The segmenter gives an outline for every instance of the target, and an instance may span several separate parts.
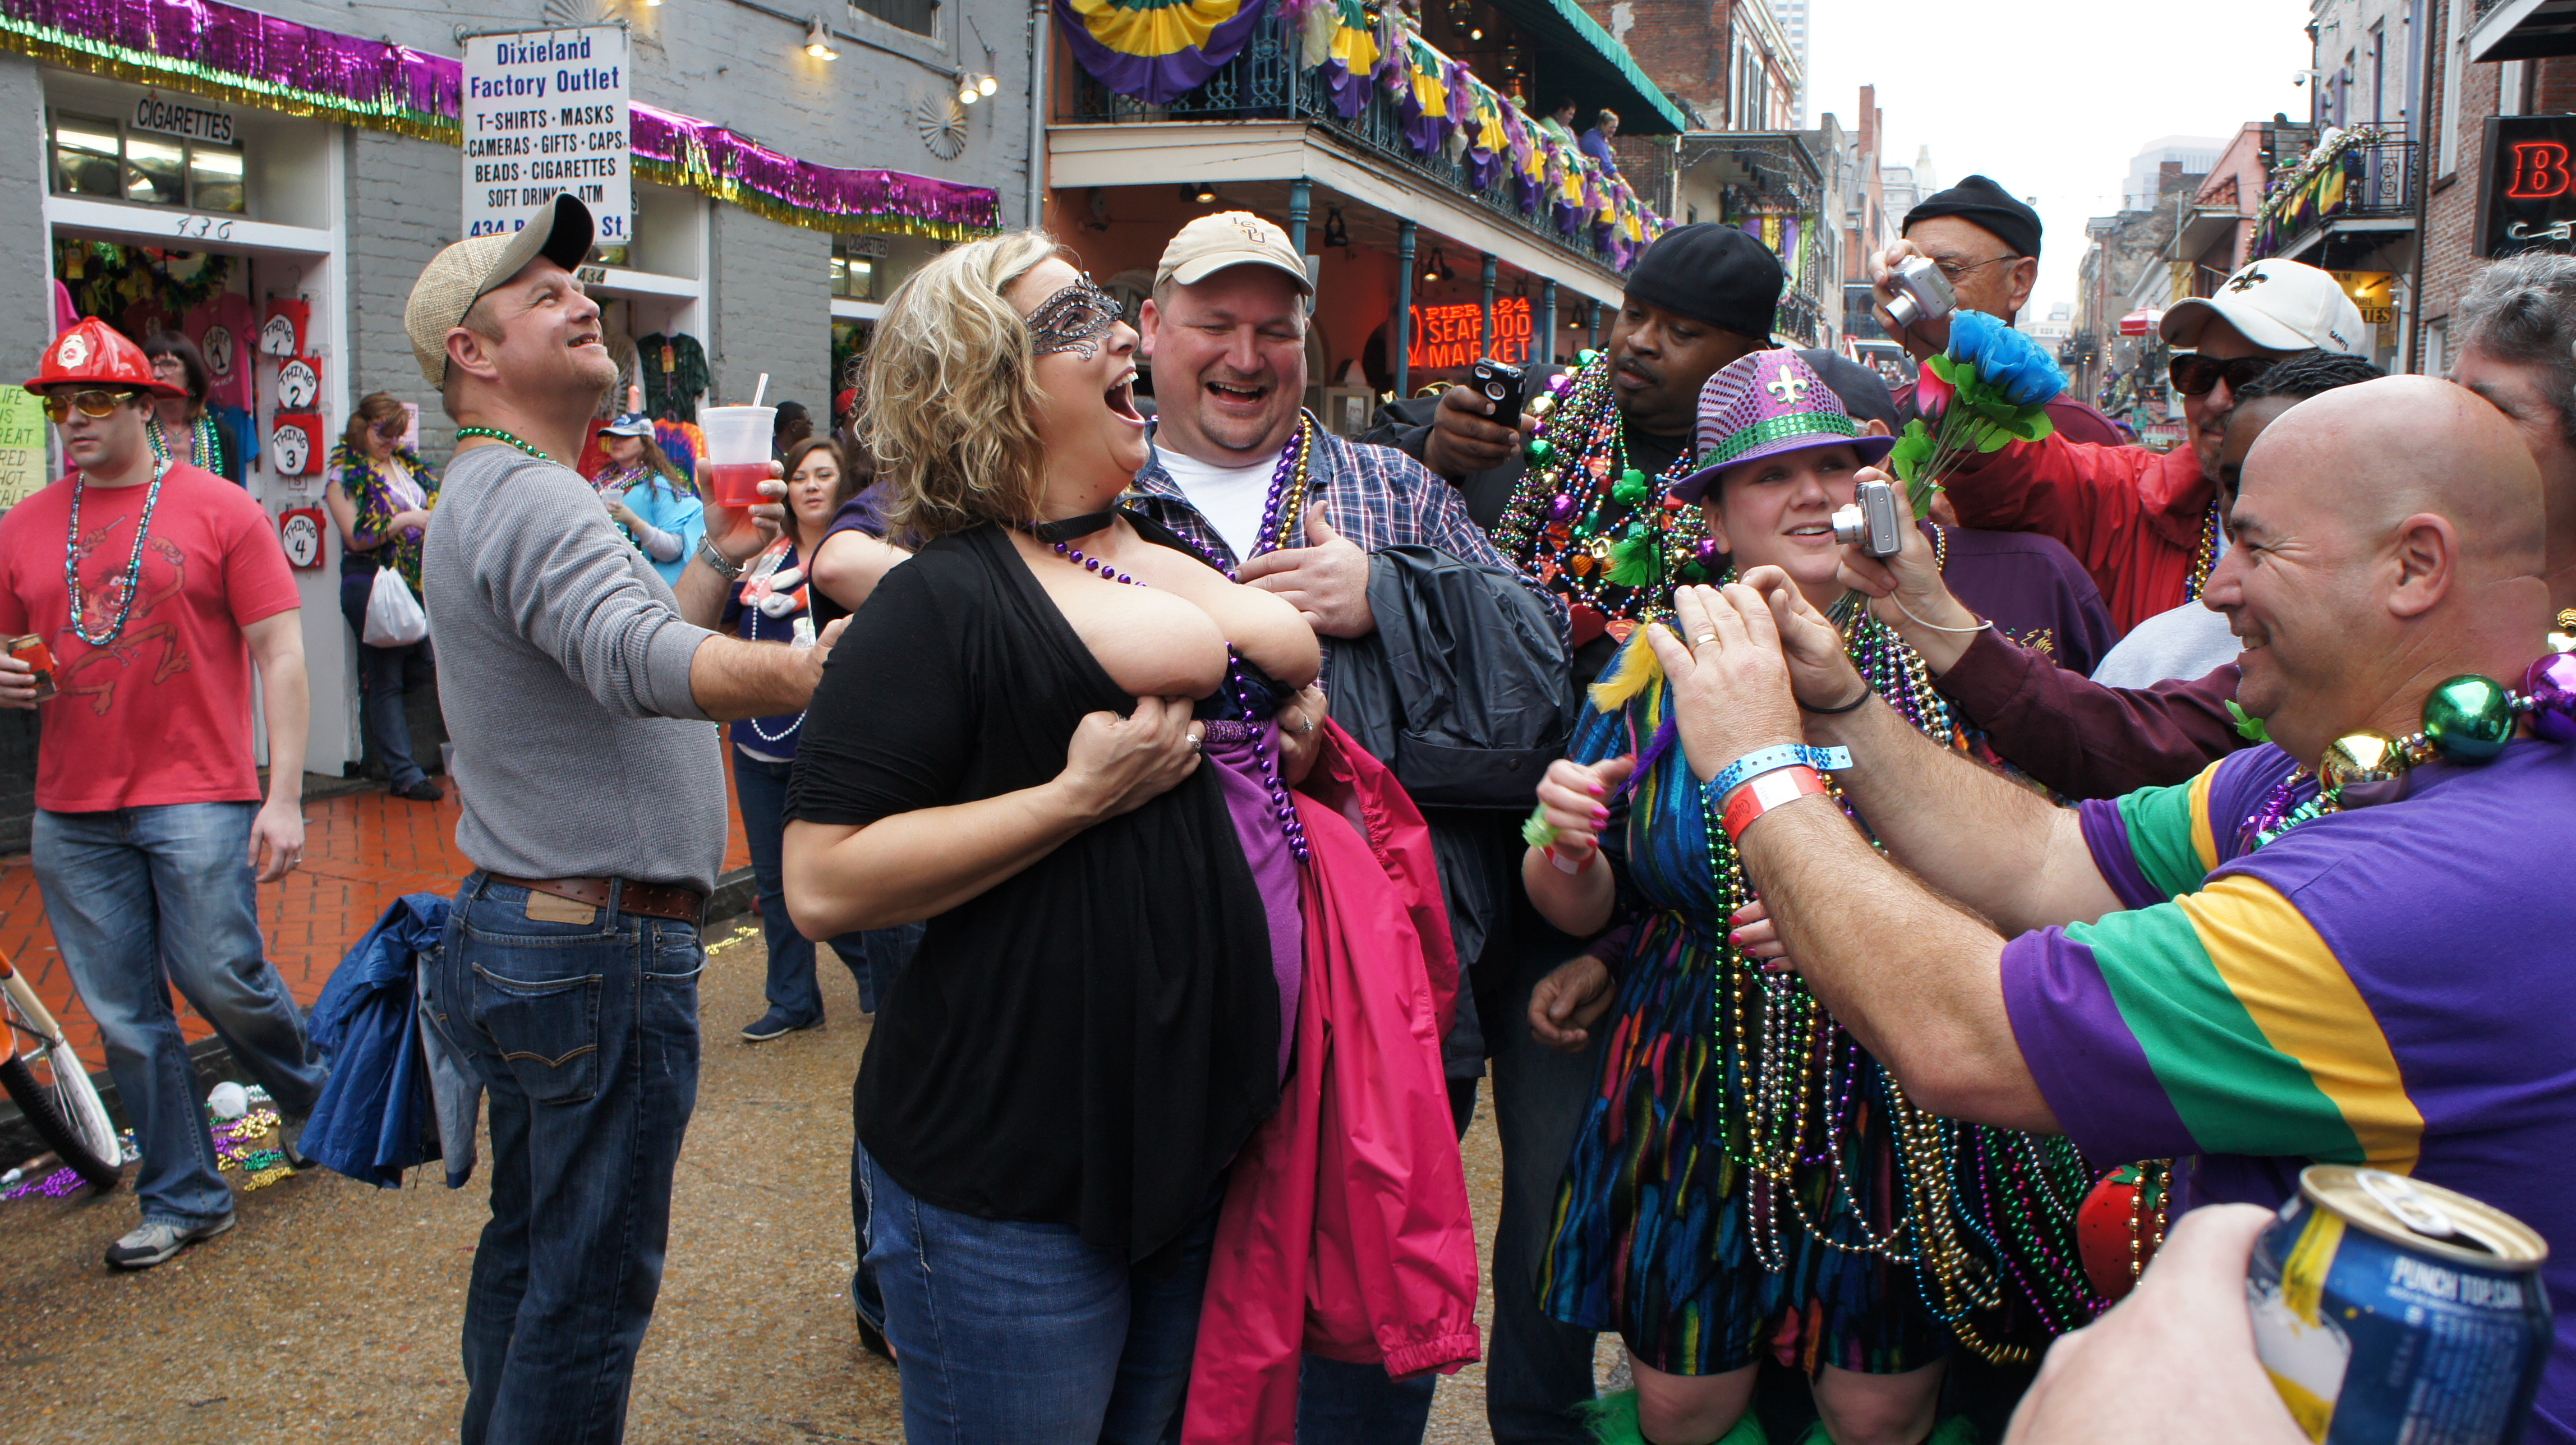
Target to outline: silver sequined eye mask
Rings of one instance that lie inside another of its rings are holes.
[[[1118,303],[1086,276],[1051,295],[1027,317],[1035,356],[1064,352],[1079,352],[1086,360],[1097,355],[1100,342],[1107,337],[1121,318]]]

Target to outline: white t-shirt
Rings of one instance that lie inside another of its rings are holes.
[[[1241,561],[1250,557],[1259,540],[1270,483],[1277,470],[1276,457],[1246,467],[1219,468],[1166,448],[1158,448],[1159,459],[1190,504],[1201,513]]]
[[[2230,630],[2227,615],[2212,611],[2195,601],[2146,618],[2102,657],[2091,679],[2112,687],[2145,688],[2166,680],[2199,678],[2240,656],[2241,646]]]

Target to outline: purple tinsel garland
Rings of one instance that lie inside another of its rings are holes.
[[[462,83],[461,60],[300,24],[214,0],[0,0],[0,46],[100,73],[184,88],[298,114],[317,114],[422,138],[457,142]],[[631,141],[637,158],[721,197],[803,223],[895,217],[961,238],[999,229],[998,191],[892,171],[847,169],[800,161],[749,143],[718,125],[634,104]]]

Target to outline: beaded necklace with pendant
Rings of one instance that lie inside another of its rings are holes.
[[[156,460],[125,572],[114,622],[103,635],[94,637],[86,630],[82,588],[78,570],[80,555],[80,517],[86,483],[85,474],[76,470],[69,516],[64,569],[69,599],[69,621],[75,637],[93,647],[107,647],[121,636],[139,592],[139,580],[149,528],[163,483],[173,463],[166,455]]]
[[[750,572],[743,580],[744,585],[764,579],[785,568],[787,555],[793,548],[793,543],[783,538],[767,549],[754,565],[757,570]],[[797,735],[809,709],[801,709],[793,721],[774,736],[762,727],[759,718],[746,719],[754,736],[763,742],[777,745]],[[763,614],[757,605],[745,605],[744,614],[749,620],[748,641],[761,641],[760,624]],[[807,620],[800,618],[790,621],[791,634],[790,643],[794,643],[796,622]]]
[[[1688,446],[1653,479],[1628,464],[1625,422],[1609,385],[1607,356],[1595,356],[1574,373],[1559,374],[1529,406],[1541,418],[1526,448],[1526,468],[1494,533],[1499,546],[1560,595],[1614,619],[1645,620],[1664,602],[1671,580],[1701,582],[1717,567],[1718,551],[1692,524],[1691,509],[1667,504],[1670,488],[1693,470],[1695,458]],[[1612,580],[1623,558],[1633,563],[1628,582]]]

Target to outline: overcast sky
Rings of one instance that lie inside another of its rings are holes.
[[[1858,87],[1872,84],[1888,130],[1881,151],[1890,164],[1910,164],[1924,144],[1944,185],[1982,171],[2014,194],[2035,200],[2045,228],[2042,274],[2030,316],[2046,316],[2049,301],[2073,301],[2086,217],[2114,213],[2129,160],[2150,141],[2169,135],[2231,136],[2244,124],[2283,112],[2303,123],[2310,113],[2308,90],[2291,84],[2293,73],[2312,63],[2303,0],[2165,0],[2152,6],[2072,5],[2031,0],[1950,0],[1949,4],[1896,3],[1892,0],[1811,0],[1810,126],[1831,111],[1848,131],[1858,128]]]

